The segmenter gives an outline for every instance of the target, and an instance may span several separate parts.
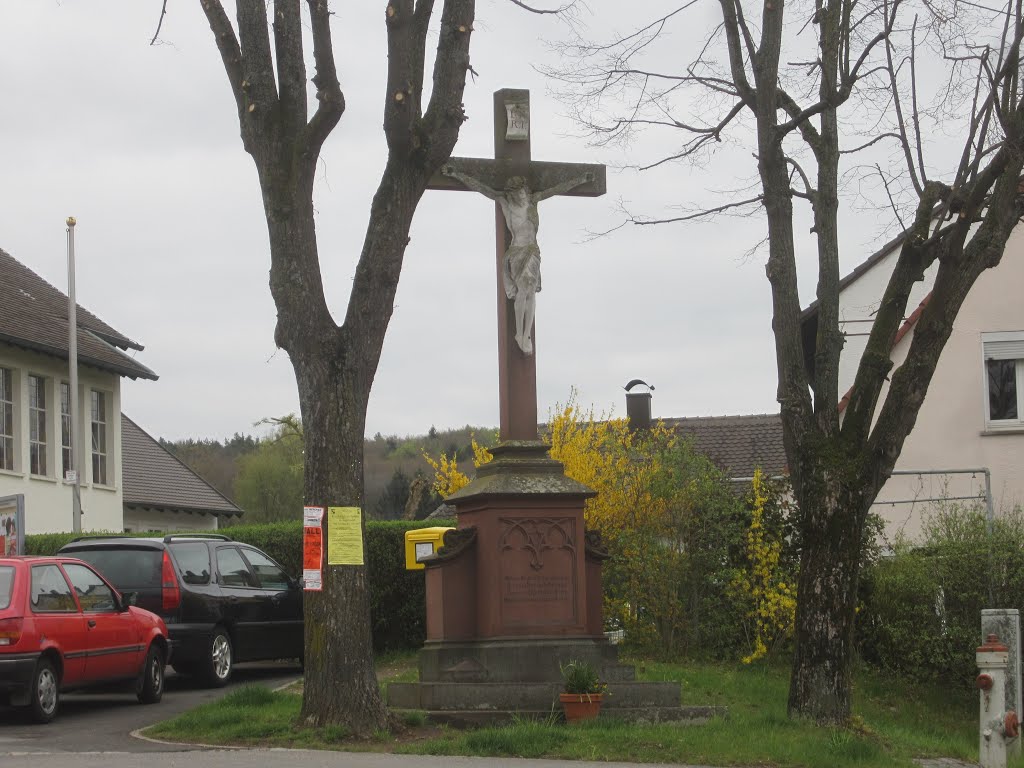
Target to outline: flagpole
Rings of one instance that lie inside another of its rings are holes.
[[[73,474],[72,525],[73,533],[81,533],[81,512],[79,458],[79,412],[77,337],[77,308],[75,292],[74,228],[77,222],[73,216],[66,219],[68,240],[68,278],[69,358],[70,442],[70,469]]]

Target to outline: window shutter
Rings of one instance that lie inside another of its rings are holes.
[[[986,341],[983,343],[984,351],[984,358],[987,360],[1009,360],[1024,359],[1024,338],[1019,340],[997,341]]]

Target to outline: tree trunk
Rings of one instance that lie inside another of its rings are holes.
[[[297,384],[304,434],[304,497],[306,505],[363,507],[362,441],[369,387],[362,383],[373,378],[366,370],[372,361],[362,354],[352,355],[344,334],[327,315],[303,304],[301,296],[321,294],[318,269],[295,268],[318,261],[312,203],[302,189],[286,197],[270,197],[266,205],[272,257],[271,288],[279,311],[275,338],[291,359]],[[365,565],[328,565],[323,562],[323,590],[304,592],[305,682],[301,722],[313,726],[342,722],[356,735],[366,736],[389,725],[387,711],[381,697],[374,668],[369,610],[369,588]],[[328,516],[323,521],[324,542],[330,535]]]
[[[823,724],[843,724],[851,714],[851,671],[853,656],[853,632],[865,513],[859,496],[843,488],[840,480],[827,478],[839,473],[824,471],[820,463],[803,482],[804,491],[798,501],[804,520],[798,591],[799,598],[795,622],[795,644],[788,705],[789,716],[806,717]]]
[[[364,737],[387,727],[388,715],[380,693],[374,667],[369,605],[369,587],[366,565],[332,565],[323,564],[323,591],[305,593],[305,687],[301,717],[303,724],[314,726],[343,722],[356,734]],[[362,440],[365,403],[361,403],[350,374],[340,363],[341,355],[295,366],[305,433],[305,498],[309,504],[324,506],[363,506]],[[330,534],[327,517],[322,523],[325,542]],[[365,535],[365,515],[361,516]]]

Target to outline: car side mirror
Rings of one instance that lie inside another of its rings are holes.
[[[121,594],[120,609],[122,612],[127,611],[130,606],[136,606],[138,594],[134,591],[128,591]]]

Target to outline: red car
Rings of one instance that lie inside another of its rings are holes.
[[[142,703],[157,703],[162,697],[168,649],[167,629],[163,620],[153,613],[130,605],[131,595],[122,596],[88,564],[70,557],[0,557],[0,702],[6,696],[11,705],[28,707],[35,721],[47,723],[57,714],[60,692],[121,681],[134,681],[136,695]]]

